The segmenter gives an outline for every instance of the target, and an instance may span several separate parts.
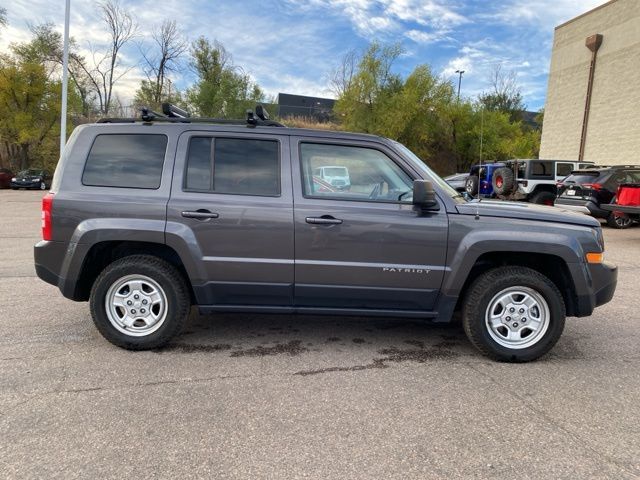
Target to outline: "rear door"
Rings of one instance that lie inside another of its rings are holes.
[[[167,214],[167,244],[174,243],[188,249],[201,278],[195,281],[195,292],[201,305],[236,306],[258,305],[291,306],[293,294],[293,214],[289,146],[288,137],[256,133],[251,135],[224,132],[190,131],[182,134],[179,140],[171,194]]]
[[[373,142],[343,142],[332,140],[292,138],[292,163],[295,212],[295,306],[319,309],[346,309],[416,311],[427,311],[433,308],[442,282],[446,259],[448,221],[444,206],[438,211],[419,215],[413,208],[411,201],[412,182],[417,176],[397,154],[384,145]],[[351,185],[346,189],[330,188],[312,172],[325,165],[342,166],[348,168]]]

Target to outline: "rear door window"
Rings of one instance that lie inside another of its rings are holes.
[[[569,175],[573,169],[573,164],[571,163],[560,163],[560,162],[556,164],[556,176],[563,177],[565,177]]]
[[[268,196],[280,196],[280,162],[279,143],[275,140],[264,140],[240,138],[194,137],[190,139],[184,187],[185,190],[228,194]]]
[[[93,186],[150,189],[156,189],[160,187],[161,179],[167,144],[167,139],[166,135],[150,134],[101,134],[95,138],[87,159],[82,177],[82,185]]]

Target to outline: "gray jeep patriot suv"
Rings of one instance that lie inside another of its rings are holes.
[[[613,297],[618,269],[603,262],[604,242],[599,222],[590,217],[543,206],[495,201],[467,201],[403,145],[388,139],[362,134],[283,128],[258,109],[243,122],[188,118],[167,107],[164,116],[143,110],[142,119],[108,119],[75,128],[58,165],[50,191],[42,201],[42,241],[35,246],[35,264],[38,277],[58,287],[64,296],[75,301],[89,301],[92,318],[101,335],[119,347],[136,350],[160,347],[181,331],[193,304],[202,312],[261,312],[410,317],[448,323],[458,310],[467,336],[482,353],[497,360],[521,362],[536,359],[550,350],[562,333],[566,316],[584,317]],[[340,167],[349,172],[349,186],[338,188],[316,173],[324,167]]]

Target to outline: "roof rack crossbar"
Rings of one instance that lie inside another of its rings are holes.
[[[268,114],[262,105],[256,105],[256,114],[251,110],[247,110],[246,120],[197,117],[191,117],[188,112],[165,102],[162,106],[164,115],[153,111],[145,107],[141,109],[141,114],[140,118],[102,118],[96,121],[96,123],[134,123],[142,121],[144,123],[162,122],[169,123],[187,123],[210,124],[233,125],[244,125],[250,127],[262,126],[281,127],[285,127],[284,125],[276,121],[270,119]]]

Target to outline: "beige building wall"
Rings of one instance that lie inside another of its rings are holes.
[[[601,164],[640,164],[640,0],[614,0],[556,28],[554,38],[540,153],[540,158],[573,160],[578,159],[588,80],[591,52],[585,45],[586,38],[596,33],[603,34],[603,41],[597,55],[584,159]]]

